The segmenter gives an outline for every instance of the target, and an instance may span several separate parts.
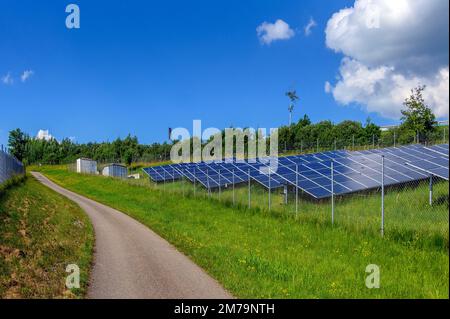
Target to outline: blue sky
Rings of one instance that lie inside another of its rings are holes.
[[[79,142],[111,140],[128,134],[137,135],[142,143],[167,141],[167,127],[192,127],[192,120],[201,118],[203,126],[222,128],[230,126],[276,127],[288,122],[286,90],[296,88],[301,100],[294,112],[294,121],[305,113],[314,121],[329,119],[336,122],[346,119],[364,121],[369,116],[378,124],[389,124],[397,122],[395,118],[366,107],[356,98],[343,107],[339,89],[335,95],[325,92],[325,84],[328,80],[334,85],[339,76],[340,67],[346,52],[338,52],[327,47],[325,30],[328,21],[334,13],[346,7],[352,7],[355,1],[269,1],[261,0],[239,1],[92,1],[82,0],[62,1],[33,1],[3,0],[0,4],[0,77],[0,144],[6,144],[8,130],[18,127],[33,135],[40,129],[48,129],[55,138],[73,137]],[[256,28],[264,22],[273,23],[278,19],[285,21],[296,36],[264,45],[258,38]],[[70,3],[78,3],[81,13],[81,28],[69,30],[65,25],[65,7]],[[304,34],[304,29],[312,17],[317,25],[308,37]],[[26,70],[33,71],[25,81],[20,80]]]

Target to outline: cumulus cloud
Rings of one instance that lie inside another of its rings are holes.
[[[27,81],[34,73],[34,71],[32,70],[26,70],[22,73],[21,78],[21,80],[23,83]]]
[[[259,38],[261,43],[268,45],[274,41],[279,40],[286,40],[291,38],[296,34],[290,27],[287,23],[280,19],[279,19],[274,23],[264,22],[256,28],[258,38]]]
[[[426,102],[430,105],[438,117],[448,117],[449,94],[448,90],[449,80],[448,50],[449,40],[449,2],[445,0],[417,0],[413,1],[401,0],[392,1],[386,0],[356,0],[353,7],[344,9],[334,14],[328,22],[326,29],[326,43],[329,48],[344,55],[339,71],[339,79],[333,87],[330,83],[327,89],[337,101],[345,105],[355,102],[365,106],[368,111],[379,113],[383,116],[398,119],[404,98],[410,94],[410,89],[420,84],[428,85],[425,94]]]
[[[311,17],[308,23],[304,28],[304,32],[305,36],[307,36],[311,35],[312,31],[313,28],[317,26],[317,24],[315,20]]]
[[[14,83],[14,80],[9,71],[8,73],[1,78],[2,83],[6,85],[9,85]]]

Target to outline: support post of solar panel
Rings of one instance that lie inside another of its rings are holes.
[[[295,207],[296,217],[298,214],[298,163],[296,166],[296,185],[295,190],[296,194]]]
[[[384,155],[382,155],[381,158],[381,200],[381,235],[383,238],[384,234],[384,194]]]
[[[430,174],[429,181],[429,205],[432,206],[433,202],[433,175]]]
[[[332,159],[331,164],[331,213],[332,225],[334,225],[334,162]]]
[[[250,169],[248,169],[248,208],[252,207],[251,206],[251,184],[250,186],[251,180],[250,173]]]

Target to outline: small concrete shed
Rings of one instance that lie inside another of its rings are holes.
[[[98,174],[97,167],[97,162],[93,160],[86,158],[78,158],[76,162],[76,172],[78,173],[91,174]]]
[[[114,164],[109,164],[104,167],[102,171],[102,175],[105,176],[115,177],[122,178],[127,178],[128,176],[128,171],[127,167],[121,164],[120,164],[112,163]]]

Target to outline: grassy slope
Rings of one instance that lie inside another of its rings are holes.
[[[449,280],[449,258],[447,249],[434,249],[428,250],[402,244],[394,240],[383,240],[378,236],[349,231],[339,227],[333,228],[324,223],[302,222],[268,213],[259,209],[250,210],[234,208],[202,198],[189,198],[181,199],[180,195],[131,184],[127,182],[95,176],[84,176],[67,172],[64,168],[50,167],[42,169],[46,175],[63,186],[125,212],[148,226],[172,243],[217,279],[230,291],[238,297],[321,298],[448,298]],[[381,268],[381,289],[370,289],[365,288],[365,267],[373,262]]]
[[[9,189],[0,195],[0,298],[72,298],[83,297],[86,291],[94,241],[93,230],[87,217],[77,205],[50,190],[30,176],[22,183]],[[80,267],[81,275],[81,288],[70,291],[65,288],[65,278],[69,274],[65,272],[66,265],[76,263]]]
[[[385,199],[385,219],[386,237],[404,242],[413,246],[449,248],[449,239],[448,182],[442,181],[435,181],[433,194],[434,202],[432,207],[428,203],[428,181],[421,181],[408,186],[387,189]],[[370,193],[361,193],[337,197],[335,201],[335,224],[352,231],[376,236],[380,233],[381,211],[381,199],[380,190],[375,190]],[[309,222],[327,224],[331,223],[331,204],[330,199],[316,201],[307,196],[300,196],[298,204],[298,213],[296,217],[295,194],[293,191],[289,192],[288,204],[284,204],[284,196],[281,190],[272,190],[272,212],[286,216],[291,216],[302,222]],[[129,183],[142,185],[163,191],[176,193],[180,196],[186,195],[193,196],[194,189],[193,184],[188,181],[177,181],[164,184],[153,184],[147,178],[139,180],[128,180]],[[268,191],[258,184],[251,184],[251,206],[264,210],[268,210]],[[235,203],[243,207],[248,207],[248,190],[247,185],[235,187]],[[233,192],[231,188],[219,191],[212,192],[211,197],[219,201],[233,203]],[[206,188],[196,186],[196,197],[208,198]]]

